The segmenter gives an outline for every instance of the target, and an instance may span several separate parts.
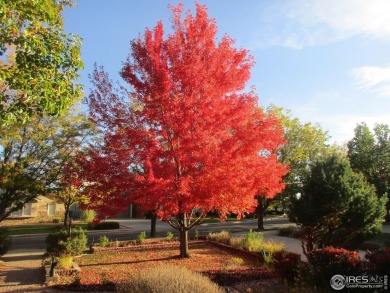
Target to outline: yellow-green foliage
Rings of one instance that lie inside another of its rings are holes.
[[[92,210],[84,210],[81,215],[81,220],[85,223],[89,223],[93,222],[93,221],[96,216],[96,212]]]
[[[102,247],[106,247],[109,243],[110,241],[108,237],[104,235],[104,236],[99,237],[99,243]]]
[[[234,257],[229,260],[229,265],[234,266],[232,267],[240,266],[244,264],[244,260],[242,258],[236,257]]]
[[[252,252],[260,252],[262,249],[263,241],[264,237],[263,233],[259,232],[255,232],[251,230],[250,230],[246,236],[244,237],[237,243],[239,248]]]
[[[270,266],[273,260],[273,254],[271,252],[267,252],[263,250],[261,253],[263,257],[265,265],[266,265],[266,267],[270,268]]]
[[[166,239],[168,240],[172,240],[174,236],[175,235],[171,232],[169,230],[166,234]]]
[[[244,237],[231,238],[229,244],[234,247],[252,252],[263,252],[273,254],[284,250],[284,243],[278,242],[272,240],[268,241],[264,241],[264,237],[263,233],[259,232],[254,232],[250,230],[248,234]]]
[[[70,269],[72,266],[73,260],[73,256],[69,255],[62,255],[64,256],[60,256],[58,259],[57,267],[61,269]]]
[[[208,239],[221,243],[229,244],[230,242],[231,236],[229,232],[227,231],[220,231],[222,232],[210,233],[207,236]]]
[[[138,244],[142,244],[147,237],[146,232],[144,231],[142,232],[141,232],[137,235],[137,239],[136,240]]]
[[[185,268],[169,265],[164,265],[144,273],[140,276],[132,278],[128,282],[117,285],[117,292],[124,293],[154,292],[163,293],[189,293],[187,292],[196,293],[221,293],[225,291],[206,277]]]
[[[284,245],[282,242],[278,242],[271,240],[269,241],[264,241],[262,244],[262,248],[261,250],[267,253],[269,253],[273,254],[277,252],[280,252],[284,250]]]

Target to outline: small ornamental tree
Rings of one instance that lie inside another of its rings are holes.
[[[188,257],[188,231],[202,220],[208,211],[217,211],[223,220],[230,211],[241,217],[257,205],[256,194],[272,197],[284,187],[281,179],[287,169],[278,162],[275,152],[284,143],[282,129],[275,117],[266,115],[257,106],[257,98],[254,92],[244,92],[254,61],[246,49],[235,49],[233,40],[225,35],[218,44],[216,38],[217,28],[214,20],[208,18],[206,7],[197,4],[195,17],[189,13],[182,19],[183,5],[173,6],[173,32],[164,38],[163,23],[159,22],[153,30],[147,29],[144,35],[132,41],[130,55],[121,72],[122,79],[131,86],[127,91],[123,86],[116,91],[104,70],[96,68],[92,78],[95,86],[88,100],[92,120],[102,132],[102,143],[91,148],[87,157],[83,158],[85,180],[90,182],[86,190],[91,198],[88,207],[97,210],[99,217],[115,214],[128,203],[132,201],[140,205],[145,212],[154,210],[158,217],[169,220],[170,225],[180,231],[180,257]],[[200,214],[200,218],[193,219],[195,210]]]
[[[56,193],[54,194],[55,198],[61,200],[64,205],[64,218],[63,225],[64,223],[64,228],[68,230],[71,229],[71,220],[70,209],[73,204],[78,203],[82,203],[83,198],[82,193],[82,189],[81,182],[78,178],[78,174],[77,170],[78,166],[75,164],[74,160],[70,159],[68,163],[64,167],[59,180],[58,189]]]
[[[364,179],[363,175],[353,172],[350,166],[348,159],[335,154],[328,158],[314,165],[308,178],[304,185],[302,195],[298,198],[292,198],[290,210],[289,214],[290,220],[301,226],[303,231],[302,240],[302,246],[305,256],[314,249],[328,246],[341,247],[350,244],[354,241],[361,240],[371,234],[380,233],[382,220],[385,213],[386,195],[379,199],[375,192],[375,188]]]

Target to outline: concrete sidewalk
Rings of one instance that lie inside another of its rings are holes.
[[[5,262],[5,266],[0,273],[0,292],[7,292],[11,293],[16,292],[53,292],[44,285],[44,273],[42,265],[44,250],[32,250],[28,252],[15,250],[10,249],[1,259]]]

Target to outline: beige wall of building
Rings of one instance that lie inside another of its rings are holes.
[[[65,208],[63,203],[48,196],[37,196],[35,199],[29,202],[24,205],[23,209],[13,212],[9,218],[25,218],[46,217],[50,217],[63,216]]]

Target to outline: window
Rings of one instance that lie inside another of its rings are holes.
[[[31,216],[32,210],[32,204],[30,203],[26,203],[23,207],[22,209],[12,212],[11,216]]]
[[[31,216],[32,208],[32,204],[30,203],[26,203],[23,208],[23,216]]]
[[[15,211],[10,214],[13,216],[22,216],[23,210],[21,209],[16,211]]]
[[[48,215],[51,216],[55,216],[56,209],[56,205],[55,203],[52,203],[48,204]]]

